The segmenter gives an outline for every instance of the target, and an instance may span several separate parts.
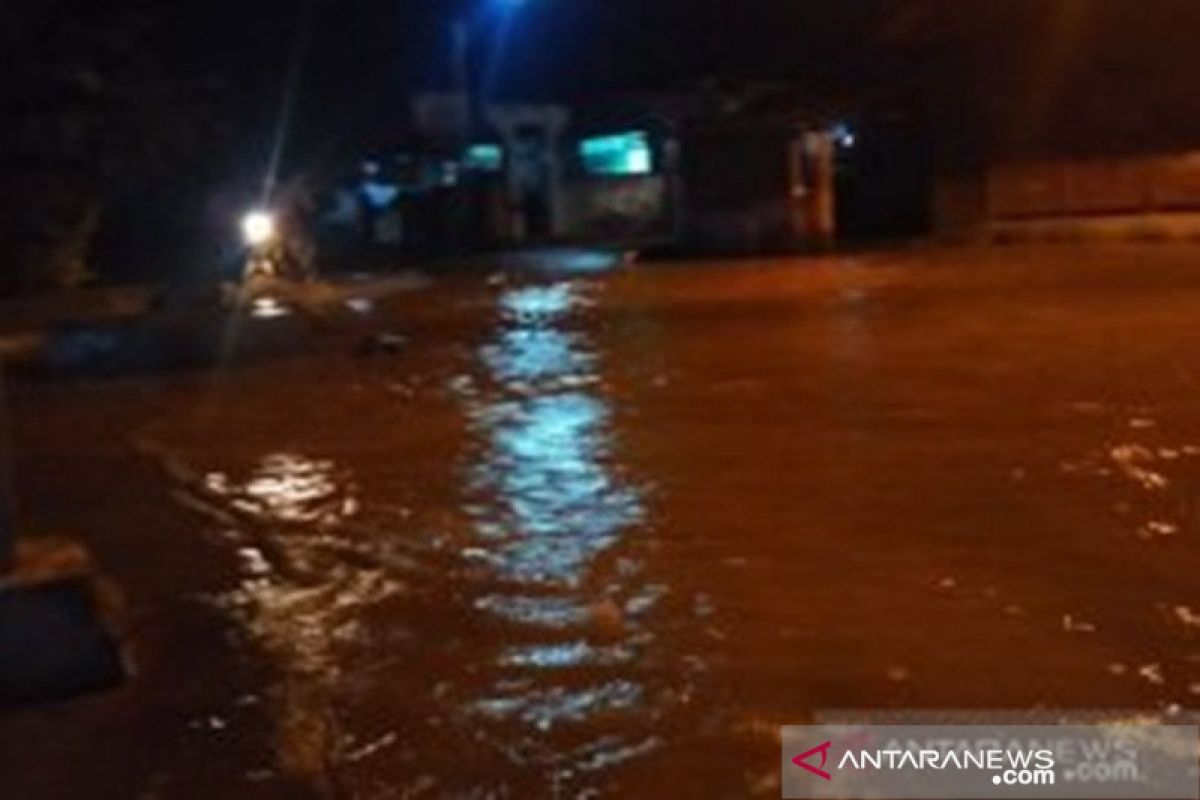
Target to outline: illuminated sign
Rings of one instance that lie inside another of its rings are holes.
[[[500,145],[488,143],[473,144],[467,149],[464,160],[467,168],[487,172],[497,172],[501,170],[503,165],[503,151]]]
[[[646,175],[652,172],[653,163],[652,152],[648,135],[641,131],[628,132],[585,139],[580,143],[580,152],[585,172],[591,175],[623,176],[632,175]]]

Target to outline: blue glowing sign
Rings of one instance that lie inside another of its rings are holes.
[[[501,170],[503,165],[503,151],[500,145],[488,143],[473,144],[467,149],[464,160],[467,168],[480,171],[491,172],[497,172]]]
[[[651,174],[653,167],[652,152],[648,134],[641,131],[629,132],[585,139],[580,144],[580,152],[585,170],[588,174],[618,176]]]

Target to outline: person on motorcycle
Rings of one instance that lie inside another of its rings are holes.
[[[312,220],[315,206],[311,194],[300,178],[289,183],[279,194],[272,211],[259,210],[249,213],[243,220],[243,232],[247,248],[246,261],[243,278],[266,277],[300,281],[315,280],[317,247],[312,232]]]

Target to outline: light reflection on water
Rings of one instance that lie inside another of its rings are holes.
[[[177,466],[187,504],[223,523],[223,536],[236,544],[243,575],[240,585],[216,599],[282,670],[273,695],[276,724],[275,748],[278,767],[323,787],[338,763],[347,760],[348,740],[331,702],[345,673],[344,649],[364,636],[363,612],[397,593],[401,585],[377,562],[347,558],[349,522],[361,512],[352,474],[332,460],[307,457],[295,451],[265,455],[245,476],[216,471],[190,478]]]
[[[594,356],[580,349],[578,337],[557,330],[519,328],[501,333],[496,344],[485,347],[482,352],[483,358],[493,375],[511,385],[519,381],[535,381],[551,378],[572,378],[568,383],[578,383],[593,380]]]
[[[586,336],[571,327],[574,316],[589,304],[582,285],[565,281],[554,285],[513,288],[499,297],[500,325],[492,340],[478,351],[486,373],[483,391],[462,398],[479,445],[465,472],[472,501],[464,508],[472,520],[477,546],[498,579],[512,588],[479,597],[473,605],[515,630],[518,643],[498,647],[492,667],[498,676],[484,696],[469,701],[469,711],[486,719],[520,723],[555,780],[587,769],[613,765],[655,749],[658,739],[637,724],[649,691],[634,665],[654,638],[641,619],[664,589],[635,585],[641,566],[630,559],[614,572],[606,558],[645,521],[645,490],[621,466],[615,453],[611,400],[602,392],[598,360]],[[592,743],[584,749],[557,747],[545,735],[561,726],[585,726]]]
[[[215,599],[280,670],[279,684],[270,699],[275,720],[278,767],[319,784],[350,769],[438,786],[445,794],[502,791],[516,781],[549,789],[580,783],[658,749],[664,743],[659,728],[669,683],[688,683],[687,675],[665,675],[654,623],[668,585],[650,580],[634,535],[646,525],[646,490],[621,463],[611,399],[606,395],[596,350],[579,319],[590,303],[584,286],[564,282],[505,290],[496,300],[496,327],[450,387],[469,428],[455,480],[461,492],[460,514],[427,513],[427,528],[391,512],[395,496],[366,496],[358,483],[378,485],[371,460],[342,463],[322,456],[321,437],[300,437],[305,447],[268,453],[223,471],[179,466],[179,498],[217,523],[217,533],[235,548],[241,565],[238,586]],[[453,754],[427,742],[428,737],[470,736],[495,758],[482,775],[463,774]],[[430,758],[426,772],[410,776],[410,759]]]
[[[519,582],[582,583],[594,558],[617,542],[624,531],[642,521],[642,490],[628,482],[611,461],[611,411],[604,395],[579,388],[580,383],[597,383],[596,360],[581,335],[563,330],[556,325],[586,301],[576,284],[561,283],[508,290],[499,300],[503,323],[495,341],[481,348],[481,357],[494,383],[494,390],[470,401],[467,414],[484,444],[477,460],[469,467],[469,483],[479,501],[468,507],[476,528],[504,576]]]
[[[1151,566],[1158,557],[1174,558],[1190,549],[1197,511],[1192,499],[1200,446],[1176,440],[1152,409],[1090,402],[1071,404],[1072,413],[1101,422],[1102,439],[1080,454],[1058,460],[1057,471],[1078,486],[1102,496],[1116,521],[1115,529],[1133,549],[1122,552],[1130,564]],[[1175,583],[1168,574],[1161,574],[1153,587],[1153,609],[1138,608],[1124,592],[1105,592],[1089,598],[1093,610],[1086,620],[1073,613],[1063,613],[1061,629],[1066,634],[1109,638],[1136,619],[1138,637],[1113,650],[1121,659],[1107,662],[1106,672],[1114,679],[1142,686],[1141,694],[1168,715],[1190,704],[1200,691],[1196,667],[1200,662],[1200,653],[1171,653],[1180,640],[1191,649],[1192,629],[1198,620],[1188,603],[1195,597],[1188,582]],[[1128,581],[1137,569],[1108,578],[1115,583]]]
[[[310,459],[295,453],[277,453],[264,457],[253,474],[242,484],[232,484],[227,476],[218,472],[207,475],[205,479],[206,488],[214,494],[227,497],[234,508],[262,519],[290,523],[332,521],[353,515],[359,506],[352,491],[340,484],[342,476],[332,461]]]
[[[369,401],[375,372],[413,374],[432,389],[370,405],[343,395],[348,411],[314,408],[290,425],[276,423],[289,395],[315,391],[312,376],[229,400],[249,421],[202,431],[227,440],[239,466],[209,479],[245,563],[234,611],[286,672],[281,726],[298,733],[290,761],[363,762],[346,796],[577,797],[591,779],[610,796],[693,793],[717,774],[720,796],[779,794],[753,765],[769,770],[777,728],[827,704],[995,706],[1058,703],[1193,705],[1200,692],[1200,605],[1193,583],[1200,453],[1192,396],[1158,376],[1165,363],[1155,349],[1123,381],[1149,397],[1163,393],[1165,408],[1125,408],[1094,389],[1113,380],[1111,353],[1089,363],[1066,323],[1031,335],[966,302],[953,329],[877,298],[850,290],[825,312],[801,298],[785,313],[756,313],[802,273],[791,263],[757,290],[764,302],[717,313],[714,300],[742,290],[746,269],[709,284],[699,270],[660,304],[638,287],[604,287],[613,311],[589,308],[589,285],[570,281],[506,291],[488,284],[489,334],[472,350],[459,347],[479,320],[454,329],[453,348],[414,334],[410,353],[353,370]],[[412,430],[433,423],[440,444],[456,445],[465,415],[466,446],[430,456]],[[636,472],[622,463],[626,435],[646,460]],[[1067,349],[1026,369],[1031,353],[1061,340]],[[383,502],[414,507],[417,515],[380,520]],[[979,317],[989,320],[977,346],[957,346]],[[642,473],[672,488],[650,504]],[[616,407],[610,384],[639,408]]]
[[[490,447],[485,460],[473,469],[472,486],[497,497],[494,507],[483,506],[484,516],[477,521],[477,529],[491,544],[509,576],[520,581],[581,582],[592,559],[615,543],[624,529],[639,522],[643,513],[639,491],[624,485],[605,462],[607,409],[595,396],[573,392],[535,397],[515,403],[501,403],[477,415],[476,421],[490,430]]]

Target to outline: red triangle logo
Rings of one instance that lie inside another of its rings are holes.
[[[832,741],[828,741],[794,757],[792,763],[827,781],[833,780],[831,774],[823,769],[827,762],[829,751],[832,746]],[[820,755],[820,766],[814,766],[808,763],[808,759],[812,758],[818,754]]]

